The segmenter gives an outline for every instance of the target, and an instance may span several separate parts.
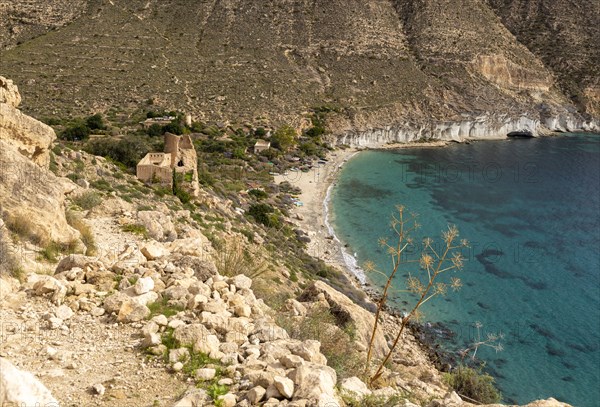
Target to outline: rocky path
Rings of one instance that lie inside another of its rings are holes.
[[[22,293],[8,304],[4,303],[0,310],[0,319],[2,323],[2,339],[0,343],[0,355],[8,359],[19,368],[33,373],[45,384],[62,406],[143,406],[172,405],[188,389],[186,383],[166,370],[165,366],[148,359],[137,347],[140,341],[139,326],[107,323],[105,316],[94,317],[86,312],[78,312],[58,323],[57,316],[67,317],[70,313],[63,307],[49,307],[48,300],[41,298],[28,298]]]

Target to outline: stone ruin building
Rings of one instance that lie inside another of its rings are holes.
[[[164,152],[150,152],[137,164],[136,171],[137,178],[144,183],[153,184],[159,184],[166,187],[173,188],[174,179],[180,189],[184,190],[196,198],[199,193],[199,187],[197,167],[197,155],[190,136],[186,135],[179,136],[169,133],[165,133],[164,138]]]

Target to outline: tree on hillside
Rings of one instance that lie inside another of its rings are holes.
[[[274,147],[282,151],[287,151],[296,144],[296,133],[295,129],[288,125],[284,125],[277,130],[271,138],[271,141]]]
[[[90,116],[86,119],[86,123],[87,127],[91,130],[103,130],[107,129],[102,116],[99,112],[97,114]]]

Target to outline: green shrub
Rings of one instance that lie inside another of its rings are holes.
[[[495,382],[494,378],[487,374],[479,372],[471,368],[463,366],[459,366],[455,371],[444,375],[444,381],[451,387],[461,396],[465,396],[484,404],[495,403],[501,401],[501,394],[495,387]]]
[[[151,313],[149,319],[156,315],[164,315],[168,318],[176,314],[185,309],[183,307],[169,304],[167,298],[162,298],[148,305],[149,310],[150,309]]]
[[[248,215],[252,216],[257,222],[262,224],[268,227],[276,227],[280,225],[280,220],[272,206],[264,203],[250,205],[248,211]]]
[[[99,112],[97,114],[90,116],[86,119],[86,123],[87,127],[91,130],[103,130],[107,129],[102,116]]]
[[[121,227],[121,229],[125,232],[127,232],[139,235],[145,238],[149,237],[148,236],[148,232],[145,226],[140,224],[126,224]]]
[[[73,198],[73,203],[85,210],[89,210],[101,204],[102,200],[101,196],[95,191],[86,191]]]
[[[296,144],[296,131],[291,126],[285,125],[280,128],[275,132],[271,138],[271,141],[274,147],[282,151],[287,151]]]
[[[248,191],[248,193],[251,197],[252,196],[258,200],[266,199],[268,196],[268,195],[264,190],[258,189],[252,189]]]
[[[89,137],[90,129],[84,124],[80,123],[71,126],[67,128],[61,132],[59,137],[64,140],[71,141],[81,141],[85,140]]]

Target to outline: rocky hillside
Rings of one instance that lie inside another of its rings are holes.
[[[25,111],[40,116],[61,116],[110,110],[127,111],[148,103],[185,110],[202,120],[252,121],[261,118],[274,123],[289,122],[299,125],[297,117],[311,108],[331,108],[330,125],[338,131],[374,129],[413,120],[459,120],[463,115],[504,114],[514,117],[527,114],[537,119],[541,110],[546,116],[568,111],[598,114],[597,85],[598,43],[599,7],[592,0],[574,5],[567,1],[531,1],[511,2],[475,0],[448,1],[354,0],[271,2],[223,1],[190,2],[179,0],[87,0],[87,7],[77,19],[78,12],[64,13],[64,21],[72,23],[0,52],[0,71],[19,81],[26,96]],[[36,34],[53,24],[20,22],[24,2],[4,6],[5,19],[2,38],[31,26]],[[60,2],[54,1],[52,10],[58,13]]]
[[[278,231],[250,224],[228,201],[203,191],[196,203],[185,205],[177,198],[144,185],[109,160],[57,145],[47,151],[54,134],[42,125],[18,126],[10,123],[36,121],[15,109],[21,98],[12,81],[1,78],[0,101],[12,115],[1,122],[0,157],[6,165],[0,175],[1,202],[0,235],[0,317],[3,329],[0,344],[0,405],[126,406],[240,406],[352,407],[366,405],[449,407],[474,406],[452,390],[411,333],[406,331],[382,378],[369,389],[361,378],[374,320],[373,303],[364,298],[359,305],[331,285],[331,277],[305,273],[292,279],[290,258],[300,254],[264,244],[269,235]],[[374,338],[373,359],[382,358],[400,327],[400,318],[384,312]],[[533,403],[530,407],[562,407],[566,404],[550,399]],[[74,233],[74,241],[64,239],[63,233]],[[279,239],[295,241],[293,232]],[[244,251],[230,243],[238,241]]]

